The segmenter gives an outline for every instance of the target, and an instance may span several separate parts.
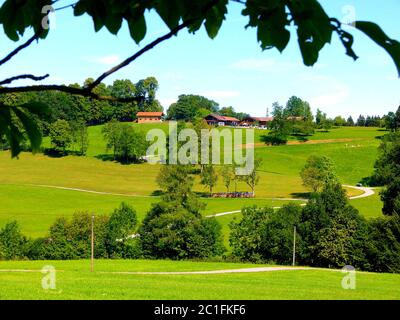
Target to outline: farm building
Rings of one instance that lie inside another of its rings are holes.
[[[239,124],[242,126],[259,126],[266,127],[269,123],[273,121],[273,117],[251,117],[251,116],[246,118]]]
[[[237,119],[232,117],[221,116],[216,114],[210,114],[204,118],[209,125],[224,126],[236,126],[239,124],[240,120]]]
[[[155,123],[162,122],[162,116],[165,114],[162,112],[139,112],[136,114],[137,118],[136,122],[139,123]]]

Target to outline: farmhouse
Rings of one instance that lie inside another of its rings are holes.
[[[251,116],[246,118],[239,124],[242,126],[257,126],[266,127],[269,123],[273,121],[274,118],[272,117],[253,117]]]
[[[238,125],[240,121],[238,119],[231,117],[222,116],[215,114],[210,114],[204,118],[209,125],[224,126],[236,126]]]
[[[139,123],[155,123],[162,122],[162,116],[165,114],[162,112],[139,112],[136,114],[137,118],[136,122]]]

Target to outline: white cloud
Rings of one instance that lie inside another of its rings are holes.
[[[337,86],[339,87],[333,88],[328,92],[312,97],[310,100],[311,105],[313,106],[325,108],[333,107],[337,107],[346,100],[349,96],[350,91],[348,87],[344,86]]]
[[[109,55],[105,56],[93,56],[85,58],[86,61],[93,63],[101,64],[106,65],[115,65],[121,62],[121,60],[120,56],[116,55]]]

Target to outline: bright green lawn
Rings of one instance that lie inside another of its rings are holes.
[[[29,236],[36,237],[45,235],[49,227],[57,217],[63,216],[70,217],[75,211],[83,211],[94,212],[97,214],[110,214],[123,200],[134,207],[137,212],[139,220],[142,220],[150,208],[151,204],[160,201],[160,197],[135,197],[119,196],[87,193],[83,192],[31,186],[4,185],[0,185],[0,227],[12,220],[17,220],[20,224],[24,233]],[[254,205],[271,207],[280,206],[289,201],[282,201],[258,199],[220,199],[202,199],[207,205],[204,211],[204,215],[240,210],[244,206],[250,206]]]
[[[0,262],[0,269],[29,269],[38,271],[29,273],[17,272],[0,272],[0,299],[173,299],[302,299],[400,299],[400,275],[388,274],[356,273],[356,290],[345,290],[340,286],[344,275],[340,272],[325,270],[299,270],[256,273],[225,274],[215,275],[145,275],[111,274],[102,272],[129,271],[178,271],[215,270],[250,267],[243,264],[233,264],[198,262],[142,261],[108,261],[95,261],[95,273],[89,273],[89,261],[68,261]],[[41,286],[42,276],[40,269],[46,265],[54,265],[58,271],[56,275],[56,289],[52,291],[43,290]],[[255,267],[259,265],[249,265]]]
[[[369,218],[375,218],[383,216],[382,211],[383,206],[383,202],[381,201],[379,193],[381,189],[376,189],[374,195],[366,198],[358,199],[351,200],[351,205],[352,205],[359,210],[359,211],[364,217]]]
[[[143,217],[148,210],[151,203],[159,199],[147,197],[157,190],[156,178],[160,167],[146,164],[134,165],[123,165],[110,161],[102,161],[93,156],[105,154],[105,146],[101,133],[101,126],[89,127],[90,139],[89,157],[75,157],[51,158],[41,154],[33,155],[26,153],[21,154],[19,160],[11,159],[8,152],[0,152],[0,198],[2,205],[0,209],[0,226],[11,219],[19,220],[25,232],[32,236],[42,235],[57,216],[64,215],[69,216],[77,210],[94,211],[100,213],[109,213],[122,201],[127,201],[136,208],[139,218]],[[386,133],[373,128],[339,128],[326,132],[317,132],[313,138],[320,139],[350,138],[363,139],[351,142],[293,145],[274,147],[262,147],[256,149],[256,155],[263,158],[260,183],[256,188],[257,199],[206,199],[208,204],[205,214],[239,210],[245,205],[257,204],[264,206],[277,206],[282,203],[261,198],[271,198],[304,197],[306,190],[301,184],[299,173],[307,158],[313,154],[330,156],[335,163],[339,177],[343,183],[354,184],[372,173],[379,142],[375,137]],[[363,215],[371,217],[380,215],[381,204],[378,196],[357,200],[353,202]],[[93,194],[28,186],[30,184],[59,186],[115,193],[140,195],[140,197],[130,197]],[[160,128],[167,130],[166,124],[139,125],[144,129]],[[207,192],[196,177],[195,191]],[[248,191],[249,187],[239,182],[238,191]],[[215,191],[225,191],[221,179]],[[266,130],[257,130],[255,135],[264,134]],[[358,195],[353,189],[352,195]]]

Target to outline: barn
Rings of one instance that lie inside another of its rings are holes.
[[[240,120],[236,119],[237,118],[231,117],[223,116],[215,114],[210,114],[204,118],[209,125],[220,126],[236,126],[239,124]]]
[[[136,114],[137,118],[136,122],[139,123],[155,123],[162,122],[162,118],[164,115],[164,113],[162,112],[139,112]]]

